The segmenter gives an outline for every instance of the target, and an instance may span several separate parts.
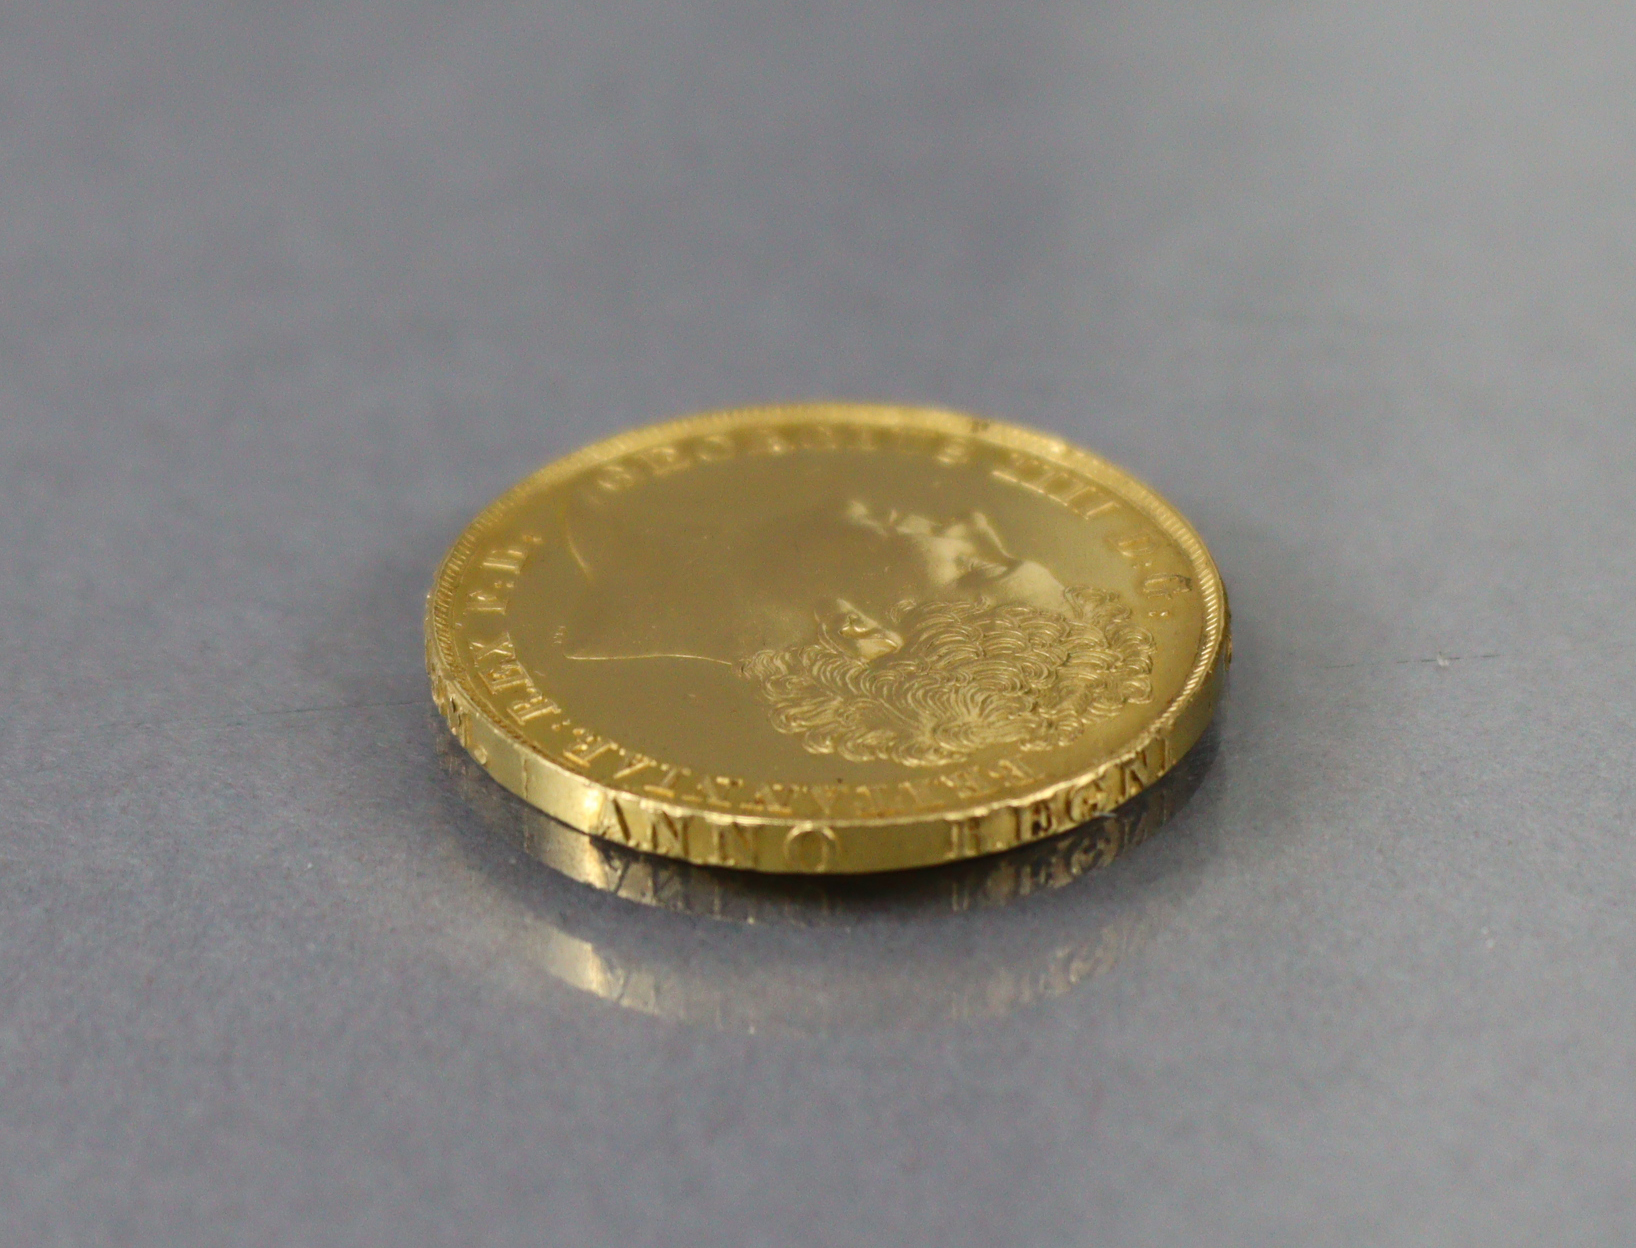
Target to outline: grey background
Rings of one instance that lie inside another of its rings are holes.
[[[1636,1238],[1636,915],[1631,907],[1636,306],[1636,5],[1609,3],[920,3],[185,4],[124,1],[0,7],[0,1215],[8,1244],[589,1245],[1604,1244]],[[442,752],[421,676],[419,604],[438,554],[481,504],[537,463],[627,425],[699,408],[813,394],[940,403],[1059,430],[1134,468],[1178,503],[1212,544],[1234,596],[1238,655],[1215,757],[1194,798],[1155,841],[1072,888],[958,916],[907,903],[807,930],[649,911],[561,879],[512,852]],[[1068,987],[969,1019],[892,1006],[923,961],[936,984],[1122,930],[1122,955]],[[552,970],[553,932],[704,988],[761,1023],[665,1017],[573,987]],[[859,1010],[782,1027],[767,975],[822,976],[833,962]]]

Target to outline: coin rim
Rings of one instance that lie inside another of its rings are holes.
[[[1167,743],[1164,765],[1136,789],[1124,773],[1126,801],[1168,773],[1191,748],[1212,718],[1222,676],[1231,656],[1229,606],[1219,571],[1200,537],[1175,507],[1140,479],[1107,460],[1051,434],[1018,425],[941,409],[836,401],[810,401],[700,413],[629,430],[547,463],[497,498],[465,527],[439,564],[427,602],[424,631],[433,698],[455,737],[499,783],[542,811],[591,836],[603,835],[565,813],[603,808],[613,799],[679,819],[701,819],[711,826],[786,830],[786,842],[800,831],[822,831],[833,837],[831,859],[858,859],[861,851],[842,855],[841,833],[908,832],[931,825],[957,825],[1051,801],[1069,789],[1094,784],[1142,756],[1161,735]],[[510,725],[463,669],[455,645],[455,586],[484,537],[504,524],[515,509],[544,489],[650,446],[736,430],[802,423],[847,423],[889,429],[912,428],[948,436],[973,438],[1000,449],[1023,452],[1088,476],[1143,513],[1179,545],[1193,567],[1204,605],[1204,630],[1195,660],[1180,690],[1158,716],[1123,747],[1092,767],[1045,781],[1022,795],[891,815],[817,820],[724,811],[639,794],[591,778],[557,762]],[[917,853],[900,858],[872,844],[859,865],[804,865],[789,859],[770,865],[723,863],[685,852],[672,852],[656,843],[646,851],[704,865],[723,865],[769,873],[863,873],[953,862],[1013,847],[1009,845],[931,856]],[[498,775],[486,748],[473,748],[470,715],[487,730],[483,735],[514,750],[517,774],[526,776],[529,762],[547,768],[553,791],[579,798],[545,805]],[[1069,830],[1067,826],[1013,842],[1018,845]],[[1195,707],[1204,712],[1183,722]]]

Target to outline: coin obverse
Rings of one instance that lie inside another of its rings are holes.
[[[543,467],[492,504],[465,530],[441,564],[427,605],[426,638],[433,697],[460,743],[505,788],[571,827],[643,851],[707,865],[767,872],[864,873],[942,863],[1010,849],[1103,816],[1157,780],[1198,740],[1213,712],[1230,652],[1228,602],[1216,567],[1191,526],[1155,492],[1106,461],[1042,433],[944,411],[814,402],[701,415],[623,434]]]

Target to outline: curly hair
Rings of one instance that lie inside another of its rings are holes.
[[[893,613],[893,627],[904,639],[900,649],[868,660],[826,641],[761,651],[741,663],[740,673],[757,684],[779,732],[800,737],[806,750],[858,762],[888,760],[912,767],[944,766],[996,745],[1037,752],[1065,745],[1079,737],[1090,723],[1113,715],[1126,705],[1151,700],[1153,636],[1131,622],[1131,612],[1116,592],[1072,587],[1066,591],[1067,613],[1018,604],[995,605],[984,601],[938,601],[906,604]]]

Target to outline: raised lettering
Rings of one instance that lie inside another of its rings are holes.
[[[1100,491],[1094,491],[1080,498],[1069,508],[1082,519],[1090,519],[1102,514],[1116,510],[1119,505],[1117,500],[1103,496]]]
[[[760,814],[772,814],[785,815],[793,813],[793,806],[785,796],[786,786],[782,784],[765,784],[760,787],[751,798],[741,803],[744,809]]]
[[[833,830],[827,827],[814,825],[799,825],[789,830],[785,838],[784,849],[786,861],[800,871],[825,872],[832,865],[837,849],[837,842]]]
[[[686,856],[686,842],[687,818],[674,816],[667,812],[659,811],[652,815],[652,852],[678,857]]]
[[[795,439],[797,445],[803,449],[816,450],[833,450],[839,445],[834,428],[820,425],[803,427],[796,432]]]
[[[1159,546],[1159,540],[1150,532],[1139,532],[1120,536],[1113,536],[1108,539],[1108,544],[1126,558],[1136,560],[1153,552]]]
[[[1032,772],[1022,765],[1010,759],[1002,758],[995,763],[990,770],[997,780],[1004,782],[1028,782],[1036,778]]]
[[[502,632],[494,641],[485,641],[478,639],[469,639],[468,644],[472,652],[472,663],[481,664],[492,658],[509,659],[516,659],[514,645],[508,632]]]
[[[614,463],[605,466],[595,475],[594,482],[597,487],[606,493],[617,493],[634,486],[639,481],[639,477],[629,465],[622,463]]]
[[[637,846],[638,843],[621,803],[610,795],[605,797],[598,819],[593,829],[595,834],[628,846]]]
[[[922,782],[910,781],[902,781],[896,787],[901,800],[908,808],[912,809],[930,804],[932,800],[924,788]]]
[[[1168,743],[1167,738],[1160,736],[1151,741],[1139,754],[1125,763],[1124,768],[1126,793],[1127,798],[1154,782],[1165,770],[1167,765]]]
[[[1023,842],[1039,839],[1054,832],[1059,827],[1053,801],[1046,799],[1016,809],[1017,840]]]
[[[609,752],[619,748],[614,742],[601,737],[582,727],[574,727],[573,732],[574,740],[572,744],[564,748],[563,755],[565,760],[575,767],[588,768],[596,759]]]
[[[827,816],[831,814],[839,797],[845,792],[845,786],[837,784],[813,785],[808,790],[815,804],[823,815]]]
[[[1038,488],[1029,478],[1044,469],[1044,465],[1031,457],[1011,451],[1007,456],[1005,462],[993,469],[991,475],[1000,480],[1019,485],[1032,490]]]
[[[735,453],[736,449],[731,439],[724,435],[712,435],[701,439],[694,445],[694,453],[697,459],[703,462],[713,462],[731,458]]]
[[[666,799],[674,799],[676,795],[676,782],[682,774],[692,774],[688,769],[672,766],[667,768],[657,784],[647,784],[643,786],[645,792]]]
[[[754,429],[746,432],[749,444],[748,450],[751,455],[781,455],[793,450],[791,443],[781,434],[774,430]]]
[[[1116,804],[1102,780],[1095,780],[1072,790],[1068,796],[1067,813],[1071,826],[1084,823],[1110,809]]]
[[[1068,474],[1057,472],[1047,477],[1041,488],[1041,492],[1052,499],[1070,507],[1079,499],[1089,494],[1097,493],[1095,487],[1084,481]]]
[[[662,445],[637,452],[636,457],[648,467],[655,477],[661,477],[690,466],[690,462],[681,449],[674,445]]]
[[[557,703],[541,695],[536,694],[530,698],[514,701],[507,708],[509,713],[515,721],[521,724],[540,718],[561,714],[561,708]]]
[[[517,661],[507,661],[479,673],[491,691],[496,693],[515,688],[533,688],[527,672]]]
[[[715,825],[711,827],[710,861],[718,865],[751,868],[756,865],[756,841],[754,830],[735,823],[723,826]]]
[[[887,810],[886,797],[888,785],[860,785],[854,787],[853,792],[855,804],[860,813],[869,816],[884,814]]]
[[[703,801],[708,805],[722,809],[731,809],[735,803],[726,796],[727,792],[743,786],[743,779],[727,776],[700,776],[699,783]]]
[[[1090,518],[1116,508],[1118,502],[1107,497],[1100,488],[1078,476],[1019,453],[1011,453],[1003,464],[991,470],[994,477],[1056,501],[1083,518]]]
[[[1141,591],[1146,597],[1168,597],[1189,591],[1192,587],[1191,578],[1178,574],[1165,574],[1150,577],[1142,582]]]
[[[529,552],[525,547],[513,546],[500,549],[490,553],[482,562],[480,567],[515,574],[520,572]]]
[[[611,779],[615,781],[623,780],[649,769],[659,766],[659,761],[638,753],[629,755],[629,761],[622,767],[613,773]]]
[[[982,796],[995,788],[994,779],[974,767],[966,768],[937,777],[935,782],[950,789],[959,798],[970,799]]]

